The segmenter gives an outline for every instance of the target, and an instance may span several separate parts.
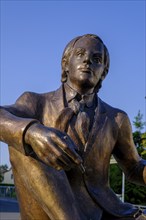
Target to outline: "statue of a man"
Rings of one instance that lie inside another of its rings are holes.
[[[131,128],[127,114],[121,110],[111,107],[100,99],[97,95],[102,83],[108,72],[109,66],[109,56],[107,48],[97,35],[87,34],[82,36],[74,38],[65,48],[62,59],[62,85],[58,90],[43,94],[39,94],[31,92],[26,92],[20,96],[14,105],[1,107],[1,140],[9,145],[10,159],[12,165],[22,220],[59,220],[116,220],[121,219],[126,220],[141,219],[146,219],[146,215],[132,205],[119,200],[115,194],[110,188],[109,183],[108,173],[111,155],[113,155],[129,180],[137,184],[146,185],[146,161],[140,158],[133,143]]]

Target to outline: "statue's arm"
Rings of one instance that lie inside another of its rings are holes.
[[[39,95],[31,93],[25,93],[18,99],[14,105],[9,106],[1,107],[0,114],[0,123],[1,129],[0,136],[0,140],[4,142],[13,147],[22,153],[27,155],[27,152],[31,149],[36,155],[38,160],[40,160],[46,164],[55,168],[59,170],[62,169],[69,170],[72,166],[79,165],[82,161],[80,157],[76,152],[76,147],[74,143],[67,134],[56,129],[47,127],[40,123],[39,118],[41,118],[41,114],[43,110],[41,106],[43,101],[43,98],[40,99]]]
[[[0,141],[7,143],[9,145],[14,147],[19,151],[25,154],[23,145],[23,141],[25,130],[34,123],[37,122],[36,118],[36,114],[35,114],[37,102],[36,97],[31,93],[27,92],[18,98],[15,104],[8,106],[1,106],[0,109]]]
[[[144,160],[139,156],[133,140],[131,125],[129,120],[127,116],[124,116],[124,118],[121,123],[119,130],[117,142],[114,149],[113,153],[116,159],[126,175],[126,176],[129,180],[129,181],[142,185],[146,185],[146,160]]]

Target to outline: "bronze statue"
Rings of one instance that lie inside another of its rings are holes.
[[[107,48],[99,37],[91,34],[87,34],[73,39],[65,48],[62,59],[62,85],[58,90],[43,94],[39,94],[31,92],[26,92],[20,96],[14,105],[1,107],[1,140],[9,145],[10,159],[13,169],[17,194],[20,206],[21,216],[21,220],[116,220],[121,219],[125,220],[140,219],[138,220],[146,219],[146,214],[137,208],[130,204],[121,202],[110,188],[108,178],[108,171],[112,153],[129,180],[137,184],[146,185],[146,161],[140,158],[134,145],[132,135],[130,122],[126,113],[107,104],[100,99],[97,94],[101,86],[103,80],[107,75],[109,67],[109,54]]]

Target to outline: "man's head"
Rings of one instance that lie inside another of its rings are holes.
[[[109,66],[109,55],[108,51],[106,47],[98,36],[91,34],[88,34],[74,38],[72,41],[69,42],[64,51],[62,58],[62,81],[63,83],[67,81],[74,83],[80,83],[81,87],[82,85],[92,87],[94,86],[94,91],[98,91],[100,89],[103,78],[104,79],[108,72]]]

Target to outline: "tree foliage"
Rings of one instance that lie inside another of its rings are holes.
[[[142,158],[146,160],[146,132],[142,134],[141,137],[141,144],[143,148],[141,154]]]
[[[144,159],[146,159],[146,132],[142,133],[142,129],[144,128],[145,122],[143,122],[143,115],[142,115],[139,110],[138,113],[133,122],[134,125],[136,130],[133,134],[133,139],[136,147],[140,156]],[[146,187],[137,185],[129,182],[126,179],[125,184],[125,202],[127,202],[135,204],[146,205]],[[110,183],[111,187],[117,194],[121,194],[122,190],[122,172],[120,168],[119,168],[117,164],[112,164],[110,170]]]
[[[133,122],[134,125],[136,130],[133,134],[133,139],[136,147],[138,151],[138,152],[143,159],[146,159],[146,132],[142,133],[142,130],[146,124],[144,121],[143,123],[143,116],[140,112],[140,111],[139,109],[137,116],[134,117],[135,120]]]
[[[146,187],[137,185],[129,182],[130,181],[125,180],[125,186],[124,201],[127,202],[134,204],[145,205],[146,205]],[[110,170],[110,185],[112,189],[113,189],[116,194],[121,194],[122,192],[122,171],[118,166],[117,164],[112,164]]]
[[[141,132],[141,131],[144,127],[146,124],[146,122],[141,121],[143,120],[143,113],[142,115],[139,109],[137,116],[134,117],[135,121],[134,119],[133,124],[134,125],[137,131]]]
[[[3,181],[4,177],[4,173],[8,170],[8,166],[6,164],[4,165],[0,165],[0,183]]]

